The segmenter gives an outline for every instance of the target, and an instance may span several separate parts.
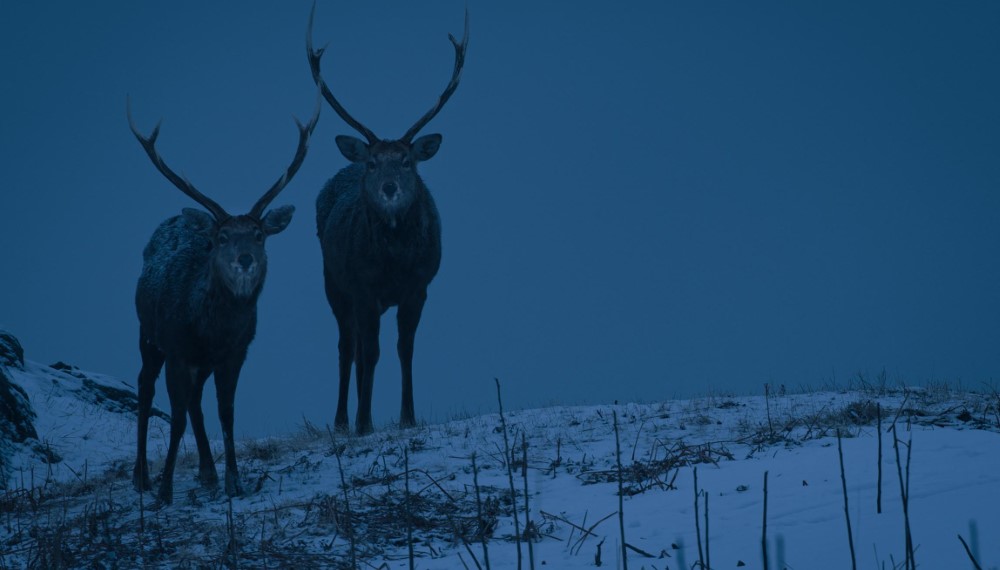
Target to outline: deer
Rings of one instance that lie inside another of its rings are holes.
[[[309,17],[306,42],[308,60],[314,82],[335,112],[366,140],[342,134],[334,138],[340,152],[350,163],[325,184],[316,201],[317,233],[321,247],[326,297],[338,324],[339,387],[335,426],[338,431],[348,431],[347,407],[352,364],[356,367],[357,395],[356,433],[365,434],[373,431],[371,408],[375,367],[380,356],[379,336],[381,316],[391,307],[397,307],[398,351],[402,377],[402,398],[399,424],[403,427],[415,426],[412,365],[415,335],[427,297],[427,289],[439,269],[441,258],[441,224],[438,210],[427,186],[417,172],[417,164],[435,157],[443,138],[439,133],[414,138],[441,110],[458,87],[468,45],[468,14],[466,10],[462,42],[448,34],[455,51],[453,74],[437,103],[398,139],[382,139],[353,117],[336,98],[321,76],[320,61],[326,48],[314,49],[312,38],[315,2]]]
[[[130,101],[126,107],[130,129],[158,171],[178,189],[205,209],[188,208],[159,224],[143,251],[143,266],[134,297],[139,321],[139,346],[142,363],[138,378],[137,456],[133,473],[133,484],[138,492],[152,490],[146,454],[148,426],[156,380],[164,366],[171,411],[169,444],[157,498],[163,505],[173,502],[173,477],[179,442],[186,429],[186,419],[189,415],[199,454],[198,482],[205,488],[217,488],[218,477],[205,429],[201,405],[203,388],[211,374],[214,378],[225,451],[225,490],[229,497],[243,495],[237,467],[233,436],[235,391],[249,345],[256,333],[258,299],[267,273],[266,239],[285,230],[292,218],[295,206],[287,205],[264,211],[298,172],[306,155],[310,138],[318,121],[321,103],[318,97],[315,112],[305,126],[295,119],[299,132],[298,145],[291,163],[277,181],[260,197],[247,214],[233,216],[167,165],[155,147],[161,124],[157,124],[148,137],[139,132],[132,117]]]

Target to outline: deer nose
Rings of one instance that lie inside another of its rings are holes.
[[[241,254],[238,258],[238,263],[243,267],[244,271],[248,270],[254,261],[253,256],[249,254]]]
[[[395,194],[399,188],[395,182],[388,182],[383,185],[382,190],[386,197],[391,199]]]

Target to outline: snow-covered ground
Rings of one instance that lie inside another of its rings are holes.
[[[701,543],[712,568],[762,568],[763,481],[768,473],[767,534],[770,568],[851,569],[836,430],[841,431],[851,529],[858,568],[903,568],[906,551],[900,480],[890,426],[896,422],[903,479],[909,479],[909,518],[917,568],[973,568],[958,535],[963,537],[984,569],[1000,568],[1000,403],[996,391],[967,392],[940,386],[911,389],[866,385],[851,390],[749,397],[714,396],[685,401],[526,410],[506,413],[516,499],[512,505],[501,416],[493,414],[404,430],[387,427],[368,437],[346,437],[307,423],[297,433],[241,443],[238,456],[246,496],[229,500],[223,492],[199,488],[193,440],[187,438],[177,467],[174,505],[155,505],[152,492],[140,497],[131,487],[135,416],[129,411],[113,412],[72,396],[91,392],[52,388],[51,374],[66,374],[65,383],[96,375],[58,371],[28,363],[13,376],[30,393],[40,439],[63,459],[48,466],[35,454],[15,455],[12,482],[0,497],[0,568],[51,567],[149,567],[350,568],[353,549],[358,568],[408,568],[406,531],[412,530],[415,568],[486,568],[484,536],[491,569],[518,568],[514,518],[525,535],[525,472],[533,541],[520,543],[524,568],[561,568],[622,567],[614,415],[618,420],[623,476],[622,517],[629,567],[661,570],[697,567],[699,537],[696,533],[694,471],[697,467]],[[166,422],[156,418],[150,457],[155,474],[161,469]],[[879,431],[877,403],[882,410],[882,513],[877,513]],[[478,515],[472,455],[476,458],[482,517]],[[523,442],[527,442],[527,470],[523,471]]]
[[[6,463],[7,476],[15,479],[34,476],[37,482],[46,480],[63,481],[83,475],[83,471],[101,472],[113,461],[134,452],[136,439],[135,412],[135,387],[109,376],[83,371],[63,363],[47,366],[27,360],[21,368],[10,367],[6,370],[14,383],[23,389],[35,413],[33,423],[38,436],[37,441],[27,441],[16,447]],[[150,443],[154,453],[165,453],[169,424],[165,421],[168,415],[154,408],[150,426]],[[57,462],[44,461],[50,454]],[[19,483],[15,481],[10,487],[16,488]]]

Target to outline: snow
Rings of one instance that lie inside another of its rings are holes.
[[[623,517],[629,568],[674,569],[698,564],[693,470],[697,467],[701,539],[709,548],[712,568],[762,568],[763,474],[768,473],[767,537],[771,568],[834,569],[851,568],[836,432],[841,431],[851,526],[858,568],[900,568],[905,557],[904,516],[890,424],[895,420],[905,480],[908,442],[913,440],[909,466],[909,517],[918,568],[971,568],[958,534],[965,538],[984,569],[1000,568],[1000,396],[939,387],[917,388],[864,387],[850,390],[749,397],[712,396],[694,400],[583,407],[555,407],[507,413],[520,527],[524,533],[524,481],[520,467],[522,435],[526,436],[531,518],[538,532],[532,545],[536,568],[593,569],[600,542],[602,567],[622,568],[613,415],[617,413],[624,479]],[[134,448],[134,414],[96,411],[90,403],[73,402],[73,390],[52,391],[51,371],[30,363],[14,376],[28,391],[37,412],[39,437],[52,444],[75,471],[86,461],[95,480],[86,486],[70,471],[55,464],[43,491],[21,488],[0,504],[0,568],[26,568],[47,548],[80,566],[113,561],[129,566],[349,567],[351,528],[360,568],[407,568],[404,447],[408,455],[416,568],[475,568],[473,554],[485,568],[477,526],[471,455],[476,453],[479,485],[487,512],[489,561],[493,569],[518,568],[500,416],[492,414],[403,430],[388,426],[367,437],[346,437],[307,423],[298,433],[240,443],[237,454],[246,495],[229,501],[222,491],[201,489],[195,480],[198,460],[189,439],[175,473],[175,504],[155,506],[152,492],[139,499],[130,482]],[[879,433],[875,426],[876,402],[882,410],[882,514],[876,512]],[[162,467],[164,421],[150,452],[154,474]],[[106,530],[92,535],[97,513],[108,513]],[[589,527],[600,521],[586,540],[574,526]],[[338,454],[348,486],[345,505]],[[527,544],[522,544],[524,569],[529,567]],[[45,468],[35,464],[36,487]],[[36,497],[33,508],[17,497]]]
[[[66,481],[81,476],[84,470],[102,470],[113,462],[134,453],[136,437],[135,414],[127,409],[127,404],[110,398],[100,389],[136,394],[133,386],[109,376],[83,371],[70,367],[62,370],[27,360],[22,369],[12,367],[7,370],[13,381],[24,389],[37,416],[33,421],[40,440],[19,446],[7,461],[8,476]],[[160,410],[155,410],[150,423],[150,448],[152,453],[165,453],[169,426]],[[49,464],[39,460],[39,448],[56,455],[61,461]]]

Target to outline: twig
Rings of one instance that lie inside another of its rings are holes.
[[[481,544],[482,546],[484,561],[487,570],[491,570],[487,546],[486,534],[483,516],[480,489],[478,481],[478,471],[476,461],[476,454],[474,451],[471,457],[477,508],[477,520]]]
[[[958,538],[961,542],[963,546],[975,569],[976,570],[982,570],[980,565],[974,556],[964,538],[959,534]]]
[[[345,505],[345,509],[347,517],[348,536],[350,544],[350,549],[351,569],[357,570],[357,565],[355,535],[353,525],[353,520],[348,493],[348,487],[341,460],[342,448],[336,446],[335,452],[343,490]]]
[[[763,565],[764,570],[769,570],[769,561],[767,551],[767,516],[768,494],[768,471],[765,471],[764,475],[763,492],[763,511],[762,534],[762,544],[761,542]]]
[[[849,513],[847,488],[846,481],[846,477],[843,458],[841,435],[839,427],[836,432],[837,436],[839,461],[840,463],[840,470],[842,485],[844,500],[844,508],[852,565],[852,569],[856,570],[857,566],[856,561],[856,556],[853,542],[853,538]]]
[[[525,517],[525,539],[528,545],[529,561],[529,566],[531,570],[535,570],[532,534],[533,525],[530,518],[529,497],[527,466],[528,462],[527,455],[528,444],[526,442],[526,434],[522,430],[522,457],[523,467],[522,472],[524,487]]]
[[[624,525],[623,504],[623,494],[621,455],[620,446],[619,429],[617,415],[617,411],[613,409],[613,424],[615,435],[618,490],[618,500],[619,504],[618,513],[620,532],[623,570],[628,570],[626,542]]]
[[[415,570],[415,563],[413,543],[413,530],[411,506],[410,495],[408,450],[406,446],[403,446],[405,477],[405,502],[408,554],[409,570]]]
[[[432,485],[436,486],[449,501],[453,503],[457,502],[455,498],[439,483],[440,479],[436,479],[426,470],[414,468],[412,472],[423,474],[430,480]],[[420,495],[424,489],[429,488],[430,484],[415,494]]]
[[[890,427],[886,429],[887,434],[890,431],[894,431],[896,423],[903,410],[904,410],[909,398],[910,394],[906,393],[903,401],[900,405],[895,414],[892,420]]]
[[[699,515],[699,493],[697,479],[697,467],[693,467],[694,485],[694,509],[696,532],[698,551],[700,568],[705,568],[705,560],[702,546],[700,526]]]
[[[519,519],[517,513],[516,493],[514,485],[513,474],[511,462],[511,454],[506,424],[503,412],[499,378],[495,378],[496,385],[500,419],[503,433],[505,450],[505,463],[507,468],[511,497],[511,504],[514,511],[515,541],[517,553],[517,566],[518,570],[522,570],[522,551],[520,541],[520,536]]]
[[[704,495],[705,519],[705,570],[711,570],[710,557],[710,548],[709,525],[709,493],[706,491]]]
[[[646,424],[646,419],[643,419],[637,431],[634,443],[632,452],[631,459],[634,464],[635,461],[635,455],[640,436],[643,429],[645,422]]]
[[[767,417],[770,438],[773,440],[774,438],[774,432],[770,410],[769,402],[770,398],[770,387],[769,383],[765,383],[764,386]]]
[[[883,447],[881,426],[882,424],[881,405],[877,402],[877,422],[878,444],[877,480],[877,514],[881,514],[882,510],[882,453]]]
[[[578,554],[578,548],[576,553],[574,550],[578,543],[582,545],[581,541],[585,539],[586,535],[582,533],[580,537],[575,544],[572,540],[573,532],[572,528],[569,537],[567,540],[568,545],[570,554],[574,555]],[[589,511],[585,510],[581,526],[577,527],[574,524],[574,527],[583,530],[583,525],[586,525],[588,516],[589,516]]]
[[[227,549],[228,553],[232,555],[233,559],[233,567],[239,569],[239,558],[238,545],[235,534],[235,527],[232,506],[232,499],[231,495],[228,499],[227,519],[230,541]]]
[[[911,570],[916,570],[915,553],[915,549],[913,544],[911,528],[908,513],[908,505],[910,493],[909,491],[910,483],[910,471],[912,448],[912,440],[913,436],[911,431],[908,440],[905,473],[905,479],[906,493],[905,504],[906,508],[904,513],[906,524],[906,531],[908,540],[907,544],[909,549],[909,557],[911,566]]]
[[[266,520],[266,516],[261,516],[261,530],[260,547],[260,551],[263,563],[264,569],[267,570],[268,566],[267,561],[267,557],[265,547],[265,536]]]
[[[139,531],[140,533],[140,542],[142,544],[145,530],[144,509],[144,501],[143,492],[141,488],[142,486],[140,483],[140,488],[138,492],[139,497],[140,519],[140,527]]]
[[[576,550],[576,554],[578,555],[580,550],[582,549],[583,543],[588,536],[594,536],[593,531],[597,526],[608,519],[617,514],[617,510],[607,515],[590,526],[586,530],[582,535],[578,542]]]
[[[472,559],[477,569],[478,570],[483,570],[479,562],[471,548],[467,540],[462,536],[462,542],[468,553]]]
[[[454,519],[451,519],[453,525],[455,529],[455,534],[458,535],[463,545],[470,556],[477,569],[478,570],[482,570],[482,567],[479,562],[477,558],[472,550],[470,545],[460,530],[458,526],[454,521]],[[460,551],[458,554],[461,559]],[[468,568],[467,564],[465,568]],[[464,559],[463,561],[462,560],[464,566]]]
[[[555,514],[549,513],[543,510],[539,510],[539,514],[545,518],[549,518],[557,520],[566,524],[570,526],[572,530],[578,530],[585,534],[589,534],[593,535],[594,534],[587,530],[585,528],[572,522],[565,518]]]
[[[657,558],[657,556],[653,554],[634,546],[630,544],[626,544],[625,547],[645,557],[650,558]]]
[[[899,441],[895,424],[893,424],[891,429],[893,434],[895,455],[904,515],[904,528],[906,551],[905,568],[912,568],[912,561],[910,555],[912,551],[912,541],[910,531],[908,515],[908,504],[907,489],[904,483],[902,467],[899,452]]]

